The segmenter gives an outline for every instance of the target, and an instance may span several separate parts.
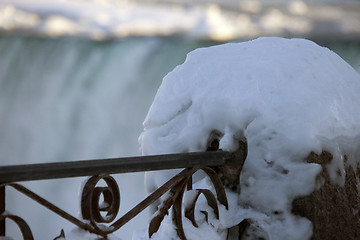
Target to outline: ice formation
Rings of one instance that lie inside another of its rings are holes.
[[[319,154],[324,148],[335,156],[328,168],[332,181],[337,184],[343,184],[345,173],[340,176],[335,171],[344,172],[343,154],[345,150],[351,157],[359,142],[360,132],[360,75],[335,53],[310,41],[302,39],[260,38],[252,41],[241,43],[230,43],[196,50],[188,54],[185,62],[176,68],[164,78],[144,123],[144,130],[139,139],[143,155],[200,151],[206,150],[208,139],[214,131],[221,133],[220,148],[227,151],[236,151],[239,139],[246,139],[248,144],[248,154],[240,179],[241,192],[237,193],[228,192],[230,210],[221,209],[221,220],[210,219],[209,224],[204,221],[197,230],[185,218],[184,227],[189,239],[224,239],[224,230],[239,223],[245,218],[252,218],[265,239],[309,239],[312,234],[312,223],[307,219],[291,214],[291,203],[295,197],[307,195],[320,186],[315,179],[321,169],[321,165],[306,163],[305,158],[312,151]],[[172,175],[176,171],[147,172],[145,184],[150,192]],[[171,224],[171,217],[167,217],[153,239],[176,239],[176,232]],[[212,188],[205,178],[195,184]],[[140,239],[147,239],[146,234],[139,233],[133,238]],[[355,164],[355,156],[350,158],[346,164]]]

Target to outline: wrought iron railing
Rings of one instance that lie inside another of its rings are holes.
[[[200,195],[204,195],[209,206],[213,209],[215,216],[219,218],[218,202],[228,208],[226,193],[223,185],[224,179],[228,182],[238,178],[246,156],[246,151],[240,149],[236,152],[214,151],[191,153],[161,155],[78,161],[22,165],[4,166],[0,167],[0,236],[5,236],[5,218],[14,221],[22,232],[23,239],[30,240],[34,239],[33,235],[29,226],[21,217],[10,214],[6,211],[5,198],[5,189],[10,187],[25,195],[51,211],[81,228],[95,234],[99,235],[100,239],[106,239],[107,235],[116,231],[159,198],[168,192],[162,206],[149,224],[149,237],[158,230],[164,217],[172,206],[173,221],[177,228],[177,234],[182,239],[186,239],[182,223],[182,200],[184,192],[192,189],[192,175],[199,170],[204,171],[210,178],[216,191],[215,196],[209,189],[193,189],[197,192],[194,201],[185,210],[185,217],[191,220],[194,226],[198,226],[194,217],[194,210],[197,199]],[[185,169],[152,193],[124,215],[116,220],[120,204],[120,197],[118,185],[111,174],[171,169],[178,169],[183,168]],[[68,178],[81,176],[91,176],[84,185],[81,197],[81,207],[82,219],[77,218],[61,209],[17,182],[50,179]],[[107,186],[103,187],[96,186],[100,180],[104,180]],[[99,202],[101,196],[103,203]],[[110,226],[104,226],[105,222]]]

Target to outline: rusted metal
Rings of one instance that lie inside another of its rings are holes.
[[[110,180],[109,181],[109,176],[101,175],[103,176],[94,176],[88,180],[84,187],[82,195],[82,214],[84,219],[90,220],[93,229],[91,231],[100,235],[105,236],[117,230],[158,199],[167,192],[170,191],[170,195],[179,188],[179,184],[183,186],[184,179],[186,179],[199,169],[197,168],[193,168],[189,169],[186,169],[181,172],[172,178],[137,205],[108,227],[101,226],[100,228],[98,224],[110,222],[111,221],[104,221],[99,217],[94,217],[100,215],[101,208],[99,207],[98,196],[98,191],[107,191],[116,192],[117,185]],[[156,232],[162,220],[157,216],[156,220],[152,221],[150,224],[149,232]],[[102,178],[108,185],[108,187],[102,188],[96,187],[96,183]],[[108,206],[114,206],[114,214],[118,209],[120,204],[108,201]],[[170,200],[163,205],[168,207],[165,212],[173,205],[173,201]],[[120,198],[120,196],[113,192],[113,196]]]
[[[222,151],[217,151],[213,152],[198,152],[175,154],[170,154],[146,156],[119,158],[104,159],[77,161],[34,164],[3,166],[0,167],[0,182],[4,183],[26,181],[48,179],[68,178],[70,177],[91,176],[105,174],[112,174],[136,172],[183,168],[213,166],[218,166],[226,164],[235,158],[234,153]]]
[[[192,223],[194,227],[198,227],[198,224],[196,223],[195,216],[195,209],[196,203],[201,194],[203,194],[204,195],[206,199],[208,204],[213,210],[217,219],[219,219],[219,211],[217,203],[217,200],[211,191],[207,189],[196,189],[198,190],[193,190],[197,192],[195,198],[189,206],[185,208],[185,215]],[[204,211],[201,212],[206,216],[206,221],[208,221],[208,213]]]
[[[146,198],[127,213],[113,224],[111,226],[116,230],[123,226],[126,223],[158,199],[167,192],[174,186],[180,182],[181,182],[184,177],[185,176],[192,173],[195,169],[186,169],[181,172],[172,178],[171,179],[156,190]]]
[[[98,222],[107,223],[111,222],[115,219],[119,209],[120,203],[120,194],[118,186],[114,178],[110,176],[92,176],[86,183],[83,190],[82,194],[81,203],[82,215],[84,219]],[[107,187],[96,187],[97,182],[102,179],[107,183]],[[99,201],[102,194],[104,198],[104,202],[100,204]],[[104,212],[107,212],[105,219],[99,212]]]
[[[173,223],[175,224],[177,233],[180,239],[185,240],[187,239],[185,235],[185,234],[182,222],[182,201],[185,190],[187,180],[189,178],[183,180],[183,181],[178,187],[177,192],[174,197],[175,197],[175,199],[173,204],[173,208],[172,215],[173,213],[172,219],[173,217]]]
[[[16,224],[19,228],[22,234],[24,240],[32,240],[34,239],[31,231],[30,228],[26,222],[21,218],[17,216],[9,214],[1,214],[0,217],[1,220],[5,220],[6,218],[11,220],[16,223]]]
[[[238,230],[239,238],[240,240],[249,226],[250,226],[249,219],[245,219],[238,224]]]
[[[212,169],[208,167],[207,167],[200,169],[202,170],[208,175],[211,181],[214,186],[216,193],[218,201],[228,209],[228,203],[225,190],[221,180],[220,179],[217,173]]]
[[[225,190],[217,171],[223,168],[215,168],[227,164],[241,164],[241,168],[244,161],[239,154],[219,151],[214,152],[177,154],[137,157],[57,163],[27,165],[0,167],[0,181],[4,182],[0,187],[0,200],[5,198],[5,190],[3,196],[1,190],[8,186],[13,188],[84,230],[97,234],[105,239],[108,234],[116,231],[150,205],[165,195],[165,199],[156,215],[151,221],[149,227],[149,237],[158,230],[162,221],[172,206],[173,221],[180,239],[185,240],[186,236],[183,228],[182,217],[183,212],[188,219],[197,227],[194,211],[199,196],[204,195],[209,206],[213,209],[215,217],[219,218],[219,211],[218,202],[228,208],[228,203]],[[120,205],[120,192],[116,180],[107,174],[166,169],[173,169],[176,168],[185,168],[129,211],[120,218],[116,220]],[[83,188],[81,200],[81,211],[84,221],[74,217],[20,184],[11,182],[16,181],[21,181],[84,176],[93,175],[88,179]],[[192,175],[199,170],[204,171],[214,185],[215,193],[207,189],[193,189]],[[0,220],[5,222],[5,217],[15,221],[23,233],[25,239],[30,239],[31,231],[25,221],[16,216],[2,214]],[[196,196],[192,203],[183,210],[183,198],[185,191],[196,191]],[[96,186],[100,181],[104,181],[107,186]],[[208,212],[201,211],[205,216],[207,222]],[[5,211],[5,201],[2,201],[3,207]],[[100,199],[104,200],[100,204]]]
[[[65,239],[65,233],[63,229],[62,229],[59,235],[59,236],[56,237],[52,240],[56,240]]]
[[[156,215],[151,221],[149,227],[149,238],[158,230],[163,219],[168,213],[168,211],[171,206],[173,207],[172,216],[174,224],[176,227],[177,234],[181,240],[187,240],[184,230],[182,220],[182,216],[183,198],[185,190],[190,191],[197,191],[197,194],[191,205],[185,208],[185,216],[192,222],[195,227],[199,227],[198,226],[195,220],[194,211],[197,200],[200,195],[203,194],[207,200],[208,204],[214,211],[216,218],[219,218],[219,213],[217,201],[218,201],[222,204],[228,209],[228,203],[225,190],[222,184],[220,179],[214,170],[210,168],[204,167],[206,168],[201,168],[209,177],[214,187],[216,194],[216,198],[210,190],[206,189],[200,189],[192,190],[192,174],[201,169],[194,168],[185,175],[184,173],[183,179],[170,190],[170,194]],[[207,212],[203,212],[207,219],[208,214]]]
[[[240,191],[239,187],[240,187],[239,181],[241,177],[239,177],[246,159],[247,157],[247,153],[248,149],[247,147],[247,143],[244,139],[244,141],[239,141],[238,149],[234,154],[234,158],[223,165],[213,167],[214,171],[215,169],[217,173],[220,173],[221,179],[223,183],[226,187],[238,192]]]
[[[1,184],[0,185],[0,215],[4,214],[6,207],[5,209],[6,204],[5,206],[6,201],[5,196],[5,186]],[[2,219],[1,221],[0,219],[0,236],[4,236],[6,235],[5,220],[6,219]]]
[[[7,184],[7,186],[9,186],[24,194],[25,195],[51,211],[62,217],[72,223],[85,230],[87,230],[93,232],[93,228],[89,225],[71,215],[53,204],[48,201],[20,184],[12,183],[11,184]]]
[[[102,235],[106,235],[109,231],[104,231],[104,227],[100,228],[96,223],[109,223],[113,221],[116,217],[119,210],[120,204],[120,194],[118,186],[114,178],[106,175],[100,176],[94,176],[89,179],[84,186],[82,193],[81,202],[81,211],[83,219],[90,220],[92,226],[96,229],[96,233],[98,233]],[[105,187],[96,187],[96,185],[100,180],[104,180],[108,186]],[[101,203],[99,202],[101,194],[105,200]],[[106,212],[105,218],[102,216],[101,212]]]

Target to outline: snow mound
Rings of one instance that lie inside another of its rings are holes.
[[[220,240],[222,235],[221,230],[236,225],[245,218],[253,218],[266,239],[310,239],[312,231],[311,221],[291,214],[291,203],[295,197],[309,194],[317,187],[316,176],[321,170],[321,165],[306,163],[305,159],[311,151],[318,153],[325,149],[334,155],[334,159],[328,168],[332,180],[339,185],[343,184],[345,174],[339,175],[336,171],[344,172],[343,152],[355,151],[360,141],[360,75],[335,53],[310,41],[301,39],[260,38],[252,41],[241,43],[232,43],[199,49],[189,53],[184,64],[177,67],[164,78],[144,123],[144,130],[139,139],[143,155],[199,151],[206,151],[209,137],[216,133],[220,138],[220,148],[227,151],[237,150],[239,140],[246,139],[248,146],[248,155],[240,178],[241,190],[240,194],[229,193],[230,210],[221,212],[220,222],[212,225]],[[177,171],[147,172],[146,181],[147,190],[152,191]],[[165,222],[154,239],[161,239],[160,235],[170,237],[176,232]],[[201,227],[197,230],[202,237],[212,232]],[[185,225],[185,232],[193,232],[191,224]],[[347,164],[355,164],[355,158],[347,160]]]

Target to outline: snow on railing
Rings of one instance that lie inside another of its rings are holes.
[[[104,237],[116,231],[146,208],[168,192],[161,208],[149,224],[149,237],[158,230],[163,219],[171,207],[173,212],[173,221],[177,228],[177,234],[182,239],[186,239],[182,224],[182,201],[185,190],[192,190],[192,175],[199,170],[203,170],[208,175],[214,186],[216,192],[216,196],[208,189],[196,189],[196,196],[191,204],[185,206],[185,217],[192,221],[193,226],[197,226],[194,216],[194,209],[198,198],[202,193],[218,219],[219,217],[218,202],[228,208],[228,204],[222,178],[239,179],[239,175],[246,157],[246,150],[240,149],[236,152],[214,151],[174,154],[133,157],[78,161],[6,166],[0,167],[0,237],[5,235],[5,219],[9,219],[16,223],[23,235],[23,239],[30,240],[34,238],[30,228],[25,220],[6,211],[5,204],[5,189],[10,187],[25,195],[51,211],[74,224],[80,228]],[[120,195],[117,183],[109,174],[113,174],[172,169],[178,169],[185,168],[128,212],[115,221],[120,205]],[[25,187],[15,182],[76,177],[91,176],[86,182],[83,188],[81,198],[81,207],[82,219],[78,219]],[[103,187],[96,186],[100,180],[104,180],[107,186]],[[64,237],[64,232],[62,231],[60,237]],[[111,224],[106,227],[103,223]]]

